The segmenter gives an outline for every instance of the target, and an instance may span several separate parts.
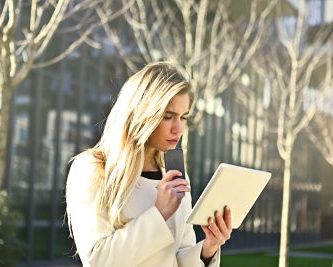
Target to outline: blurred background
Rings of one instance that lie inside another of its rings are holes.
[[[191,179],[193,203],[197,200],[219,163],[224,162],[273,172],[272,178],[239,229],[233,231],[232,237],[223,248],[222,266],[332,266],[333,260],[333,49],[333,1],[329,0],[150,0],[95,0],[27,1],[1,0],[0,5],[0,183],[0,266],[80,266],[79,259],[73,257],[75,248],[69,236],[65,214],[65,188],[70,158],[85,149],[94,145],[100,137],[106,118],[122,85],[129,76],[149,62],[165,60],[176,63],[185,76],[191,79],[195,96],[194,108],[183,143],[187,156],[187,170]],[[197,239],[203,239],[202,232],[196,227]],[[286,229],[286,234],[281,236],[281,229]],[[288,253],[283,257],[283,246]]]

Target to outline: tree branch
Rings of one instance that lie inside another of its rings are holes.
[[[1,28],[5,21],[6,15],[8,11],[9,7],[8,1],[10,0],[5,0],[4,4],[3,9],[0,14],[0,28]]]

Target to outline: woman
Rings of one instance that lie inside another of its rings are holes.
[[[208,266],[219,266],[220,258],[220,246],[230,238],[231,230],[230,209],[225,209],[223,217],[218,210],[215,217],[209,219],[208,226],[201,226],[207,238],[196,244],[193,226],[184,223],[191,209],[191,199],[188,179],[176,178],[181,174],[175,170],[164,172],[163,152],[175,148],[184,131],[192,100],[190,92],[190,83],[170,64],[160,62],[154,64],[150,64],[129,78],[122,88],[118,98],[108,117],[102,137],[94,147],[76,156],[69,172],[66,191],[68,217],[72,235],[75,241],[78,253],[84,266],[92,266],[131,267],[135,266],[154,267],[166,267],[181,266],[185,267]]]

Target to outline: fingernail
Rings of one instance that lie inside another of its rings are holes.
[[[212,224],[213,222],[213,220],[210,216],[209,218],[209,224]]]
[[[229,206],[225,206],[226,211],[230,211],[230,210]]]
[[[217,211],[216,215],[219,217],[223,216],[221,215],[223,214],[219,211]]]

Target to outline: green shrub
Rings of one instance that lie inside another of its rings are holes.
[[[7,267],[14,266],[15,262],[18,260],[21,255],[20,245],[18,240],[15,234],[15,222],[18,218],[18,214],[10,210],[8,202],[8,194],[4,191],[0,191],[0,267]]]

